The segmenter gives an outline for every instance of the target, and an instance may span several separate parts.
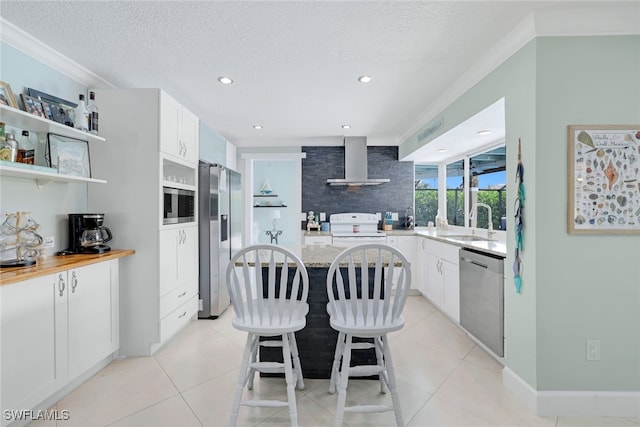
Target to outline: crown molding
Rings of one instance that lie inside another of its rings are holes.
[[[83,85],[92,88],[116,88],[115,85],[67,57],[0,16],[0,41],[1,41],[17,49]]]

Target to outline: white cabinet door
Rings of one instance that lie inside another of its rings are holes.
[[[177,265],[178,271],[177,277],[179,285],[193,288],[198,286],[199,247],[198,246],[198,225],[182,228],[178,242],[178,247],[177,251],[178,261]]]
[[[7,410],[24,410],[32,408],[55,392],[56,386],[55,341],[54,286],[56,275],[50,275],[0,287],[0,316],[1,380],[0,385],[2,389],[0,407]],[[1,425],[5,426],[8,422],[3,415]]]
[[[190,289],[197,286],[198,276],[198,230],[197,225],[188,227],[163,230],[160,231],[159,265],[160,271],[160,298],[182,286],[185,286]]]
[[[190,111],[183,107],[182,110],[181,120],[179,125],[180,131],[180,140],[183,145],[183,155],[184,159],[197,165],[199,156],[199,118]]]
[[[423,249],[426,253],[427,265],[427,275],[426,296],[441,310],[454,320],[459,321],[459,264],[458,255],[459,249],[457,246],[425,238]]]
[[[67,271],[69,363],[69,380],[74,379],[113,352],[113,346],[117,331],[113,331],[112,282],[111,262],[102,262]]]
[[[428,256],[426,239],[418,237],[417,240],[417,250],[415,263],[416,277],[416,288],[425,296],[427,295],[428,267],[427,258]]]
[[[174,99],[164,92],[160,92],[160,150],[166,153],[177,157],[181,157],[182,151],[180,144],[180,130],[179,125],[181,120],[182,110],[182,106]]]
[[[428,252],[427,257],[427,275],[426,296],[438,307],[442,307],[443,291],[443,280],[441,272],[441,261],[439,257]]]
[[[410,268],[412,280],[411,281],[411,289],[419,289],[419,285],[416,253],[417,245],[417,237],[413,236],[398,236],[398,240],[397,247],[408,260],[411,264]]]
[[[160,150],[166,153],[183,159],[195,164],[198,162],[198,149],[199,121],[198,117],[185,108],[177,101],[166,93],[161,92],[160,119]]]
[[[178,279],[178,246],[182,236],[179,229],[168,229],[159,231],[159,284],[160,296],[165,295],[179,286]]]
[[[459,283],[459,263],[453,263],[449,261],[443,260],[442,261],[441,269],[443,277],[443,295],[442,308],[449,316],[459,322],[460,318]]]
[[[304,244],[307,245],[331,245],[332,243],[332,236],[329,235],[325,236],[311,236],[308,235],[304,236]]]

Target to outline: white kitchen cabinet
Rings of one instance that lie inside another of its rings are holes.
[[[55,281],[55,275],[50,275],[0,287],[1,323],[1,384],[2,389],[0,407],[5,410],[31,409],[56,391],[56,358],[55,350],[56,340],[55,309],[53,285]],[[3,415],[0,425],[5,426],[8,422]]]
[[[119,345],[118,278],[119,265],[117,260],[110,260],[0,287],[1,313],[1,342],[2,400],[1,405],[2,409],[25,410],[32,409],[116,351]],[[8,422],[3,417],[2,427]]]
[[[332,236],[330,235],[305,235],[304,238],[304,244],[307,245],[331,245],[332,243]]]
[[[406,257],[410,264],[411,280],[411,289],[418,290],[420,289],[420,284],[417,271],[418,271],[417,261],[416,257],[417,237],[412,235],[387,235],[387,244],[398,249]]]
[[[197,180],[198,156],[197,121],[172,98],[159,89],[126,89],[122,90],[96,90],[96,99],[100,99],[101,133],[109,142],[91,151],[92,169],[108,179],[109,185],[91,185],[88,194],[89,211],[105,212],[105,224],[114,232],[110,246],[136,249],[136,254],[121,270],[122,279],[129,285],[121,289],[121,310],[123,322],[120,338],[120,353],[127,356],[147,356],[152,354],[183,326],[197,314],[198,275]],[[192,221],[176,224],[163,224],[164,201],[163,186],[194,192],[196,218]],[[184,313],[184,307],[188,307],[187,313],[168,329],[167,317]],[[167,113],[174,110],[182,112]]]
[[[108,261],[78,268],[67,271],[67,287],[66,292],[67,304],[68,360],[69,379],[73,380],[90,368],[97,362],[116,350],[119,344],[118,335],[118,261]],[[60,299],[60,292],[56,299]]]
[[[426,256],[426,285],[425,294],[431,302],[453,319],[459,322],[459,265],[458,254],[459,248],[455,245],[439,242],[432,239],[423,238],[420,246],[422,249],[422,256]]]
[[[160,91],[160,150],[166,153],[183,159],[193,163],[198,163],[198,150],[199,118],[166,93]]]

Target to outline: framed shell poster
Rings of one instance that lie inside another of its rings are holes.
[[[640,234],[640,125],[570,125],[568,129],[568,160],[569,164],[568,187],[569,192],[568,213],[568,233],[599,233]]]

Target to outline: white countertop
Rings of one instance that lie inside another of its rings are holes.
[[[454,227],[452,226],[444,230],[438,230],[434,228],[430,229],[426,227],[418,227],[413,230],[396,229],[384,231],[387,236],[417,236],[429,238],[462,247],[469,248],[493,254],[498,256],[505,257],[507,252],[506,235],[504,231],[497,232],[490,240],[463,240],[457,236],[469,236],[473,235],[470,230],[462,227]],[[332,232],[309,231],[305,231],[304,236],[332,236]],[[487,238],[487,230],[481,229],[475,229],[475,235],[479,238]]]

